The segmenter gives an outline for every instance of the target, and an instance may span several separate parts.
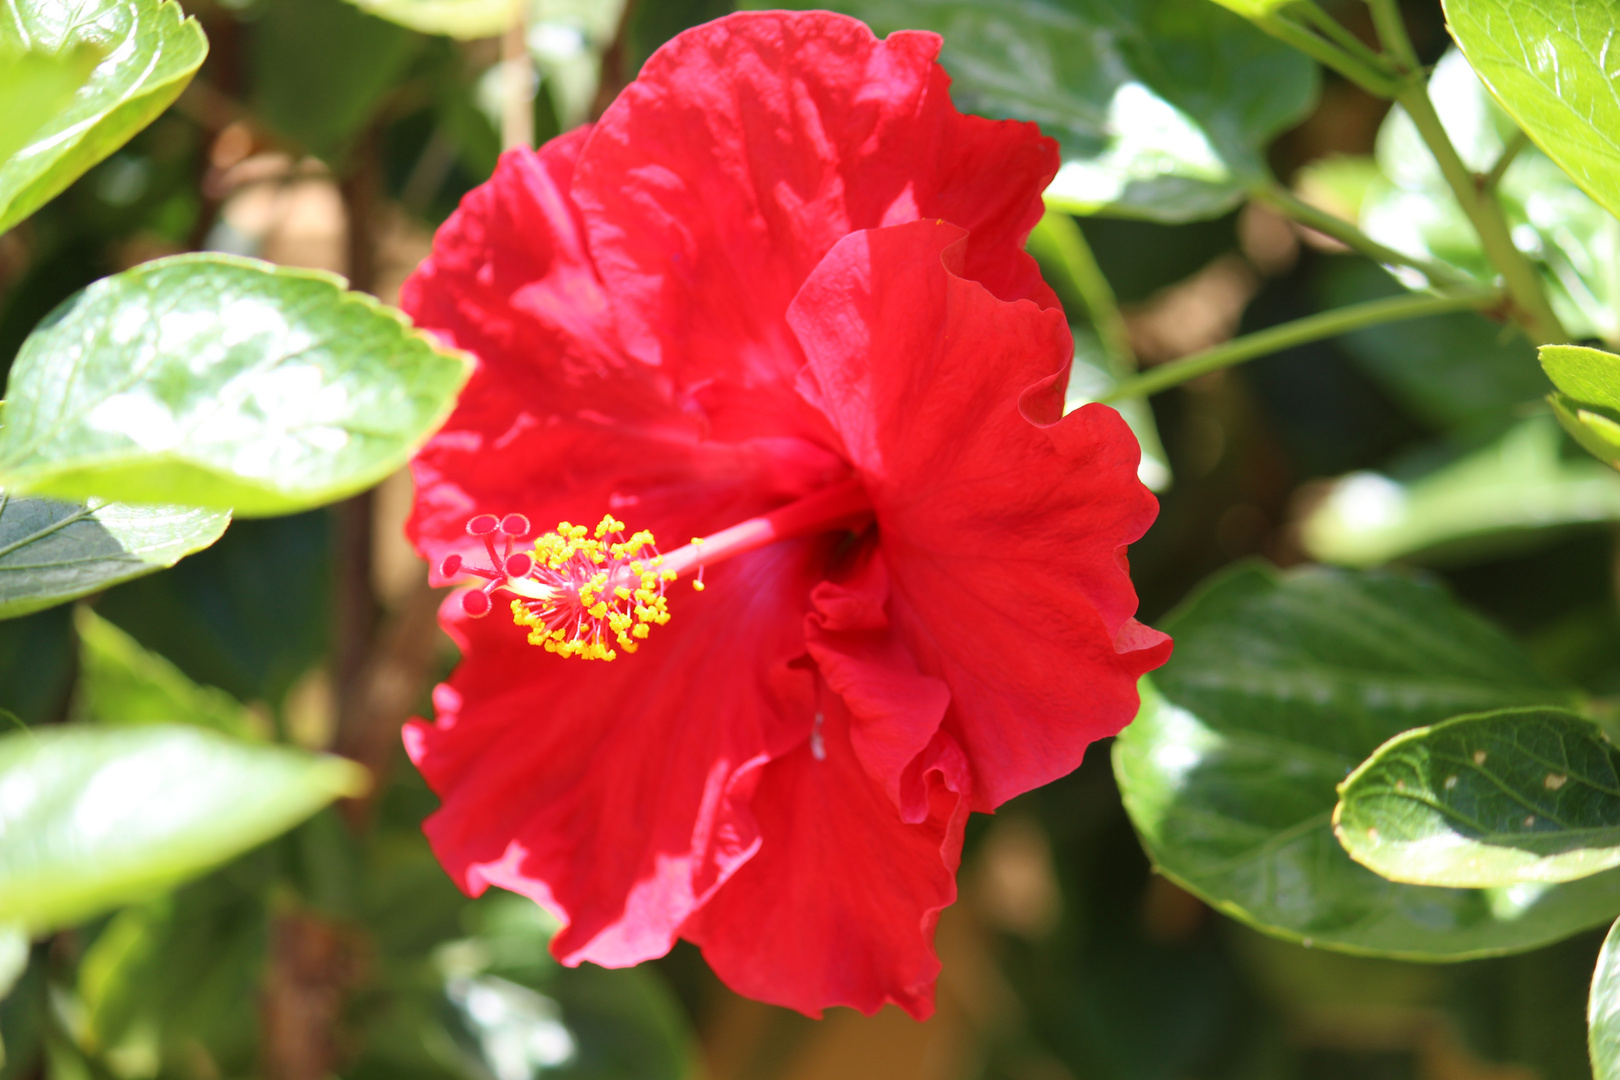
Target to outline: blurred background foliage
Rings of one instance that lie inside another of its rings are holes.
[[[1148,867],[1101,744],[1075,774],[971,822],[958,902],[940,922],[940,1013],[918,1025],[892,1009],[869,1020],[839,1009],[821,1023],[730,995],[688,946],[635,971],[562,970],[547,957],[544,913],[508,894],[466,901],[440,871],[418,829],[435,802],[402,756],[396,729],[455,660],[431,621],[437,599],[400,535],[409,482],[397,475],[366,496],[292,517],[235,522],[214,547],[92,599],[93,616],[64,606],[0,623],[0,701],[8,722],[42,726],[159,692],[198,696],[237,730],[355,757],[382,779],[370,796],[344,801],[199,881],[37,941],[0,1013],[4,1080],[564,1078],[1155,1080],[1525,1080],[1588,1076],[1582,1011],[1601,929],[1522,955],[1437,966],[1358,958],[1270,938],[1225,917]],[[31,328],[80,287],[163,254],[210,249],[335,271],[388,302],[463,194],[491,172],[504,135],[542,140],[596,116],[662,40],[731,9],[727,0],[532,0],[526,40],[502,39],[507,7],[405,0],[188,0],[211,45],[198,77],[156,121],[0,240],[0,360],[8,364]],[[1163,511],[1131,556],[1145,620],[1156,624],[1204,578],[1239,559],[1419,565],[1526,646],[1543,672],[1598,699],[1620,692],[1615,544],[1620,482],[1524,405],[1548,389],[1528,346],[1482,316],[1457,313],[1304,345],[1153,398]],[[1398,292],[1375,264],[1243,195],[1265,170],[1392,244],[1419,233],[1430,255],[1470,273],[1474,256],[1409,205],[1429,178],[1408,174],[1384,101],[1292,57],[1253,56],[1158,0],[1098,0],[1105,30],[1065,22],[1074,4],[875,0],[841,5],[884,32],[907,25],[943,29],[962,107],[1041,120],[1070,155],[1113,163],[1067,174],[1066,205],[1089,212],[1079,225],[1122,306],[1131,349],[1148,366],[1321,309]],[[1248,84],[1238,123],[1214,126],[1186,169],[1168,179],[1131,172],[1130,147],[1109,149],[1084,102],[1145,81],[1197,120],[1223,55]],[[1594,274],[1615,274],[1613,218],[1546,239],[1567,288],[1554,302],[1583,335],[1620,337]],[[1449,44],[1438,3],[1408,0],[1402,9],[1422,61],[1439,63]],[[1049,252],[1037,249],[1077,324],[1086,308]],[[1324,6],[1370,41],[1364,5],[1344,0]],[[1550,189],[1531,175],[1506,195],[1526,205]],[[1025,58],[1026,82],[1007,78],[1007,56]]]

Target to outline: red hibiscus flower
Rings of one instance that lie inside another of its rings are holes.
[[[447,871],[473,895],[493,884],[533,897],[563,921],[551,949],[562,962],[623,966],[664,954],[678,936],[697,943],[720,978],[742,993],[818,1015],[828,1005],[932,1011],[936,916],[953,901],[964,818],[1073,770],[1090,742],[1115,732],[1135,714],[1137,677],[1167,659],[1169,639],[1139,624],[1123,551],[1152,521],[1156,503],[1135,479],[1138,445],[1115,411],[1094,405],[1060,416],[1071,342],[1063,314],[1022,247],[1059,158],[1033,126],[958,115],[930,33],[898,33],[880,42],[858,21],[822,12],[737,14],[685,33],[661,49],[595,126],[507,156],[439,232],[432,255],[404,287],[403,305],[421,325],[476,356],[479,366],[450,422],[417,458],[411,537],[445,584],[482,572],[489,582],[446,603],[442,618],[465,658],[435,695],[436,721],[407,728],[408,753],[444,802],[425,829]],[[527,523],[595,522],[532,540]]]

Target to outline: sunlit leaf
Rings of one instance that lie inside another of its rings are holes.
[[[80,644],[79,667],[74,711],[78,720],[112,726],[191,723],[240,737],[253,736],[259,726],[244,707],[222,691],[194,684],[162,656],[146,650],[123,631],[85,607],[76,612],[76,627]]]
[[[85,0],[70,5],[57,0],[7,0],[0,8],[0,54],[33,51],[80,57],[85,47],[104,56],[88,79],[69,100],[29,135],[27,145],[8,160],[0,159],[0,233],[24,218],[153,120],[177,97],[206,56],[207,41],[195,20],[186,18],[174,0]]]
[[[1616,9],[1606,0],[1570,0],[1551,7],[1508,0],[1444,0],[1450,30],[1486,86],[1531,137],[1600,204],[1620,215],[1620,102],[1615,95],[1611,47],[1616,26]]]
[[[1545,346],[1540,351],[1542,366],[1558,390],[1547,397],[1559,422],[1582,447],[1607,464],[1620,468],[1620,356],[1584,346]]]
[[[229,512],[184,507],[112,503],[94,499],[82,505],[38,498],[10,497],[0,492],[0,618],[15,618],[175,564],[179,559],[216,541],[229,523]]]
[[[1603,944],[1592,979],[1588,1009],[1588,1044],[1594,1080],[1620,1080],[1620,920],[1611,928]]]
[[[1267,176],[1263,151],[1273,138],[1302,119],[1314,102],[1317,86],[1316,65],[1238,17],[1202,0],[843,0],[829,4],[802,2],[791,6],[833,8],[859,17],[881,35],[907,28],[938,31],[946,39],[940,60],[952,77],[952,96],[964,111],[1036,122],[1062,145],[1064,166],[1047,192],[1048,204],[1079,214],[1103,213],[1173,222],[1215,217],[1235,207],[1250,184]]]
[[[1334,815],[1336,836],[1354,859],[1389,879],[1417,884],[1486,888],[1530,882],[1568,882],[1620,865],[1620,754],[1597,725],[1569,711],[1542,708],[1505,710],[1457,718],[1401,734],[1375,751],[1340,787],[1340,801]]]
[[[106,909],[152,895],[284,831],[336,797],[359,794],[367,784],[363,769],[343,759],[232,739],[197,727],[155,725],[118,729],[82,726],[47,728],[0,737],[0,920],[37,931],[74,923]]]
[[[438,350],[396,313],[364,295],[344,291],[336,277],[221,255],[187,255],[158,260],[94,284],[62,307],[26,341],[10,374],[0,442],[0,472],[13,490],[71,498],[106,497],[235,509],[244,516],[281,514],[322,504],[370,486],[398,468],[446,416],[469,370],[461,357]]]
[[[510,24],[517,6],[515,0],[349,0],[364,11],[423,33],[440,34],[463,39],[471,39],[498,35]]]
[[[1516,245],[1540,266],[1550,303],[1574,337],[1620,338],[1620,221],[1591,199],[1553,162],[1533,147],[1518,154],[1502,176],[1497,192]],[[1376,240],[1414,256],[1442,262],[1484,281],[1494,280],[1497,272],[1410,118],[1397,105],[1386,120],[1378,136],[1377,159],[1386,179],[1369,191],[1361,209],[1361,227]],[[1462,54],[1453,50],[1439,61],[1429,85],[1429,96],[1464,164],[1481,175],[1490,172],[1514,136],[1516,126],[1488,95]]]
[[[100,50],[86,43],[58,52],[29,51],[20,53],[0,46],[0,166],[28,144],[29,138],[70,102],[77,91],[83,86],[102,57]]]
[[[1569,695],[1536,671],[1512,641],[1459,607],[1435,586],[1393,574],[1307,569],[1283,575],[1260,565],[1244,565],[1210,583],[1160,626],[1176,638],[1176,652],[1145,686],[1142,713],[1116,740],[1113,763],[1127,809],[1158,869],[1224,912],[1275,936],[1343,951],[1430,960],[1453,960],[1533,948],[1612,918],[1620,908],[1620,870],[1562,885],[1522,885],[1490,890],[1439,889],[1390,882],[1351,860],[1331,832],[1337,784],[1381,744],[1405,730],[1469,712],[1521,705],[1566,703]]]
[[[1527,418],[1487,446],[1407,480],[1366,470],[1340,478],[1314,503],[1302,521],[1301,541],[1315,559],[1346,566],[1371,566],[1415,555],[1434,561],[1479,556],[1522,544],[1527,534],[1583,523],[1620,521],[1620,477],[1581,455],[1566,456],[1563,436],[1549,416]]]

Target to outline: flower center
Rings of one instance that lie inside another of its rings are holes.
[[[771,543],[850,524],[870,514],[871,506],[858,479],[850,477],[777,510],[692,542],[669,555],[660,554],[651,532],[642,530],[626,536],[624,523],[607,514],[593,530],[566,522],[535,540],[531,551],[513,551],[515,541],[529,536],[531,525],[522,514],[479,514],[467,522],[467,533],[482,540],[492,565],[475,567],[453,552],[442,561],[441,572],[446,578],[469,574],[485,579],[484,584],[463,593],[460,601],[467,616],[482,617],[494,609],[493,593],[510,593],[513,622],[529,629],[528,642],[562,656],[613,661],[619,647],[632,654],[654,626],[669,622],[665,587],[682,575],[694,572],[693,588],[702,591],[704,567]]]

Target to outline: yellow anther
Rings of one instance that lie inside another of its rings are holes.
[[[694,580],[692,583],[694,590],[700,592],[704,590],[705,586],[703,582],[699,580]]]

